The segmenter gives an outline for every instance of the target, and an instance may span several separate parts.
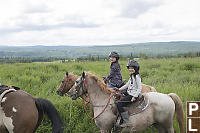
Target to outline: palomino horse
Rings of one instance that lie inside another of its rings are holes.
[[[123,131],[134,132],[141,131],[145,129],[150,126],[154,125],[159,133],[174,133],[173,122],[174,114],[176,113],[180,129],[180,133],[185,133],[184,120],[184,114],[182,104],[180,98],[176,94],[172,93],[168,94],[169,95],[156,92],[143,93],[145,99],[149,99],[149,105],[145,110],[140,113],[133,115],[132,114],[129,118],[130,123],[131,121],[131,125],[126,127],[121,130]],[[73,86],[68,93],[71,98],[75,100],[86,93],[89,95],[91,104],[93,105],[93,109],[95,121],[96,124],[100,129],[102,133],[111,132],[113,126],[117,118],[117,116],[113,113],[112,109],[114,106],[114,98],[110,97],[112,90],[109,89],[96,75],[88,73],[83,72],[82,77],[78,78]]]
[[[63,79],[58,88],[56,92],[58,95],[62,96],[66,93],[71,89],[75,82],[75,81],[80,77],[71,73],[66,72],[66,75]],[[142,84],[142,93],[149,92],[156,92],[156,89],[153,87],[148,85]]]
[[[12,87],[9,87],[5,85],[0,85],[0,99],[1,103],[0,110],[0,133],[34,133],[40,124],[43,118],[43,115],[46,114],[51,121],[52,123],[52,133],[63,133],[63,127],[62,129],[63,124],[56,109],[53,104],[49,101],[41,98],[35,98],[29,94],[21,90],[16,90]]]

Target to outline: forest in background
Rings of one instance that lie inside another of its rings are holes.
[[[148,57],[161,56],[165,55],[166,56],[172,56],[180,54],[191,53],[200,52],[200,42],[184,41],[177,41],[175,42],[155,42],[141,43],[123,44],[119,45],[101,46],[44,46],[40,45],[32,46],[0,46],[0,56],[1,58],[10,57],[24,57],[28,58],[49,57],[63,57],[71,59],[74,59],[82,57],[82,58],[86,58],[89,56],[98,56],[102,58],[103,57],[107,56],[111,51],[115,51],[119,52],[121,56],[130,56],[131,54],[135,57],[137,57],[143,54],[144,54]]]

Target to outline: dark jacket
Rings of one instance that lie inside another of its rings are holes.
[[[115,63],[112,63],[110,68],[111,68],[110,74],[106,77],[104,81],[106,82],[110,81],[109,84],[113,85],[111,86],[119,87],[122,83],[122,79],[120,65],[119,66],[118,62],[113,62]]]

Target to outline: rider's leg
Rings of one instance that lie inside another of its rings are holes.
[[[131,102],[132,96],[128,95],[124,97],[123,97],[121,101],[117,102],[117,107],[121,115],[123,120],[123,124],[121,125],[125,125],[124,126],[129,123],[129,118],[128,120],[129,117],[128,112],[125,111],[123,107],[127,105],[133,103]]]

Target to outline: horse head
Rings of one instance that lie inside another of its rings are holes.
[[[80,77],[76,80],[74,85],[73,86],[68,92],[67,94],[73,99],[71,100],[75,100],[80,97],[87,92],[86,88],[85,87],[86,80],[86,76],[85,72],[83,72],[81,77]]]
[[[56,93],[61,96],[62,96],[68,92],[72,87],[74,85],[75,81],[75,80],[79,77],[70,73],[66,72],[66,74],[62,81],[61,82],[58,88],[57,89]]]

